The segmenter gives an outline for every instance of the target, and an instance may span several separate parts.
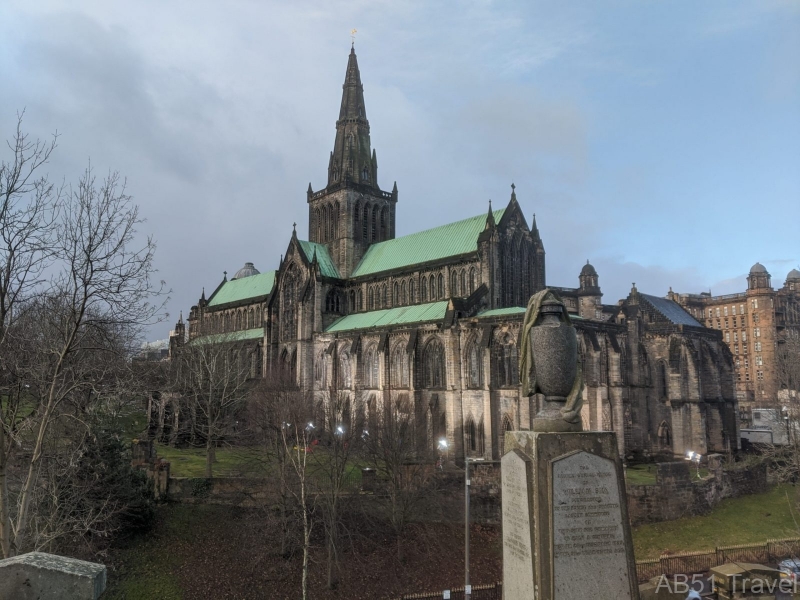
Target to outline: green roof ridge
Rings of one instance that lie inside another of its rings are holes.
[[[476,216],[371,245],[353,273],[352,277],[373,274],[469,253],[477,250],[478,235],[485,229],[487,217],[486,213]],[[501,219],[506,208],[492,211],[496,222]]]
[[[208,306],[212,307],[230,303],[268,295],[272,290],[274,286],[276,271],[273,270],[239,279],[232,279],[224,283],[213,295],[209,300]]]
[[[263,327],[249,329],[231,332],[206,335],[194,339],[189,342],[189,345],[210,344],[236,342],[262,338],[264,334]]]
[[[480,312],[475,316],[480,317],[487,317],[508,315],[515,314],[521,314],[526,312],[526,307],[519,307],[516,306],[512,307],[508,307],[492,309],[487,310]]]
[[[353,314],[342,317],[329,326],[325,331],[329,333],[348,331],[378,327],[385,327],[393,325],[406,325],[417,323],[442,320],[446,313],[449,301],[445,300],[425,304],[413,305]]]

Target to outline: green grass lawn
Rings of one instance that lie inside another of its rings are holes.
[[[631,465],[626,468],[626,480],[629,485],[652,485],[656,484],[656,464],[651,463],[649,464],[645,464]]]
[[[712,550],[718,546],[754,543],[762,543],[771,538],[800,537],[800,517],[794,508],[797,490],[788,484],[774,487],[770,492],[722,501],[709,515],[683,518],[675,521],[644,525],[634,528],[633,535],[636,561],[657,558],[665,552]]]
[[[244,447],[223,447],[216,450],[217,462],[213,463],[213,477],[267,477],[275,467],[261,449]],[[205,477],[206,453],[205,448],[178,448],[157,444],[157,456],[170,462],[170,475],[174,477],[183,477],[200,478]],[[324,449],[319,448],[308,460],[308,469],[310,476],[319,473],[323,478],[326,471],[326,455]],[[349,461],[345,478],[348,484],[356,487],[360,486],[362,463]]]
[[[223,448],[216,449],[216,461],[213,466],[213,476],[218,477],[254,477],[265,476],[267,469],[264,456],[258,449],[246,448]],[[205,477],[206,453],[205,448],[174,448],[165,445],[157,444],[157,456],[170,462],[170,475],[176,477]]]

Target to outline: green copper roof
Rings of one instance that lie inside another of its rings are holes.
[[[395,325],[408,324],[440,320],[444,318],[448,305],[448,301],[440,301],[438,302],[387,309],[353,314],[340,318],[327,328],[325,332],[338,332]]]
[[[372,245],[368,250],[353,273],[353,277],[367,275],[464,254],[477,251],[478,236],[485,228],[487,215],[483,214],[460,221]],[[506,209],[493,211],[495,221],[499,221]]]
[[[231,332],[227,333],[213,334],[196,338],[190,341],[189,345],[226,343],[260,339],[264,336],[264,329],[260,327],[251,329]]]
[[[486,317],[503,316],[510,315],[523,314],[527,311],[525,307],[507,307],[505,308],[500,308],[488,310],[478,313],[477,317]]]
[[[274,285],[276,271],[269,271],[260,274],[228,281],[210,298],[208,306],[212,307],[229,303],[267,295],[271,292]]]
[[[305,254],[308,261],[311,262],[315,254],[320,267],[321,274],[327,277],[340,278],[338,271],[329,254],[325,245],[307,241],[298,240],[302,250]]]

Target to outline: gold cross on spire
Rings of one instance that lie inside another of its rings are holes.
[[[355,38],[357,31],[357,29],[353,28],[350,33],[351,33],[351,44],[354,45]]]

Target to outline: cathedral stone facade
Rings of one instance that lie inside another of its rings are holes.
[[[281,372],[302,390],[322,401],[331,393],[344,394],[364,410],[367,421],[389,406],[409,412],[416,426],[412,437],[421,452],[435,452],[441,440],[447,440],[451,461],[465,455],[497,459],[503,454],[504,431],[529,428],[540,399],[521,396],[518,363],[521,325],[529,296],[546,287],[545,249],[534,217],[530,226],[518,202],[513,184],[507,205],[453,223],[401,237],[394,235],[399,194],[396,182],[388,192],[379,187],[377,154],[372,147],[356,53],[351,49],[325,188],[315,191],[308,185],[308,240],[301,240],[295,230],[277,270],[261,273],[249,262],[229,281],[226,276],[207,299],[204,292],[185,324],[180,320],[171,339],[171,352],[178,352],[184,343],[235,343],[250,359],[254,379]],[[589,263],[580,271],[578,288],[555,288],[575,318],[585,378],[583,421],[585,428],[616,431],[622,455],[680,455],[690,450],[702,453],[738,448],[732,355],[719,332],[705,327],[673,300],[642,294],[634,287],[627,298],[614,305],[602,305],[598,273]]]

